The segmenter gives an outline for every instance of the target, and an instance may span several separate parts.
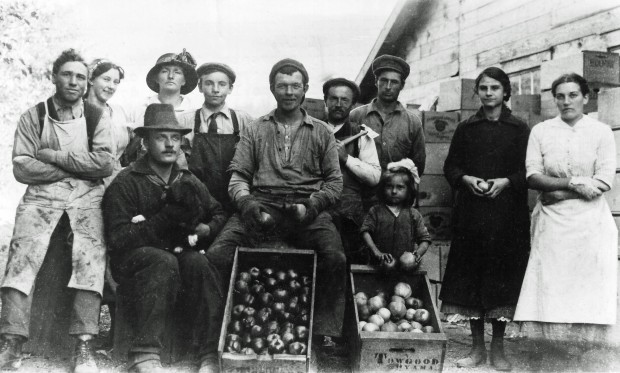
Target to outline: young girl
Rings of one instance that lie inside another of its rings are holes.
[[[389,169],[383,174],[379,184],[377,196],[381,202],[370,209],[362,225],[360,231],[364,240],[376,262],[380,263],[385,262],[389,264],[399,259],[401,255],[407,251],[413,251],[417,265],[426,252],[431,241],[430,236],[423,222],[422,216],[413,206],[416,197],[415,178],[409,169],[402,167]],[[419,245],[415,251],[415,244]]]

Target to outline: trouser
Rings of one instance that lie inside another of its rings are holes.
[[[314,301],[315,307],[314,334],[333,336],[337,337],[341,336],[344,313],[345,297],[346,259],[340,237],[328,213],[323,212],[311,223],[305,226],[290,224],[291,219],[283,216],[279,208],[280,204],[276,203],[271,204],[261,200],[269,213],[273,216],[279,229],[277,234],[291,244],[298,248],[315,250],[317,254],[316,297]],[[237,212],[229,220],[215,241],[207,251],[207,258],[219,269],[222,276],[223,288],[228,288],[236,246],[258,247],[261,238],[249,233]]]
[[[19,335],[29,339],[29,330],[32,300],[34,289],[27,295],[13,288],[3,287],[0,292],[2,303],[2,307],[0,321],[0,334],[10,334]],[[70,318],[69,331],[69,335],[76,335],[87,334],[96,335],[99,331],[99,321],[101,298],[99,294],[91,291],[75,289],[75,295]]]
[[[192,326],[192,337],[199,346],[199,356],[217,352],[217,346],[223,300],[222,292],[219,287],[221,281],[217,269],[200,253],[188,250],[176,255],[161,249],[150,247],[141,247],[130,251],[111,255],[111,265],[113,276],[119,283],[118,294],[124,297],[123,307],[128,307],[122,313],[129,316],[134,333],[134,337],[129,354],[142,356],[142,360],[150,360],[149,356],[159,358],[163,343],[167,320],[172,320],[175,307],[182,309],[186,319]]]

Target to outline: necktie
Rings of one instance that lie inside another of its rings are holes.
[[[212,134],[216,134],[218,133],[216,119],[220,112],[216,112],[218,113],[213,113],[209,118],[208,133]]]

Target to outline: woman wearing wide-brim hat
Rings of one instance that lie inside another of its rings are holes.
[[[169,66],[177,66],[181,68],[183,72],[185,81],[180,88],[180,94],[185,95],[190,93],[196,88],[198,81],[198,77],[195,70],[196,64],[191,54],[184,49],[182,53],[178,54],[172,53],[166,53],[158,58],[155,65],[150,69],[146,77],[146,83],[151,90],[157,93],[161,93],[163,87],[160,86],[159,75],[164,67]]]

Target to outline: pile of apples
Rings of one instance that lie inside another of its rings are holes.
[[[231,320],[228,324],[224,352],[244,354],[285,354],[302,355],[306,353],[309,333],[310,312],[312,299],[312,278],[308,276],[301,276],[294,269],[280,270],[253,267],[238,274],[234,286],[233,308],[231,314]]]
[[[412,297],[412,290],[410,285],[403,282],[398,282],[394,288],[393,294],[390,299],[385,292],[379,291],[375,296],[368,298],[367,294],[363,292],[359,292],[355,294],[355,301],[360,321],[358,325],[359,330],[363,331],[374,332],[378,331],[391,332],[434,333],[434,328],[430,325],[430,314],[428,310],[424,309],[422,300]]]

